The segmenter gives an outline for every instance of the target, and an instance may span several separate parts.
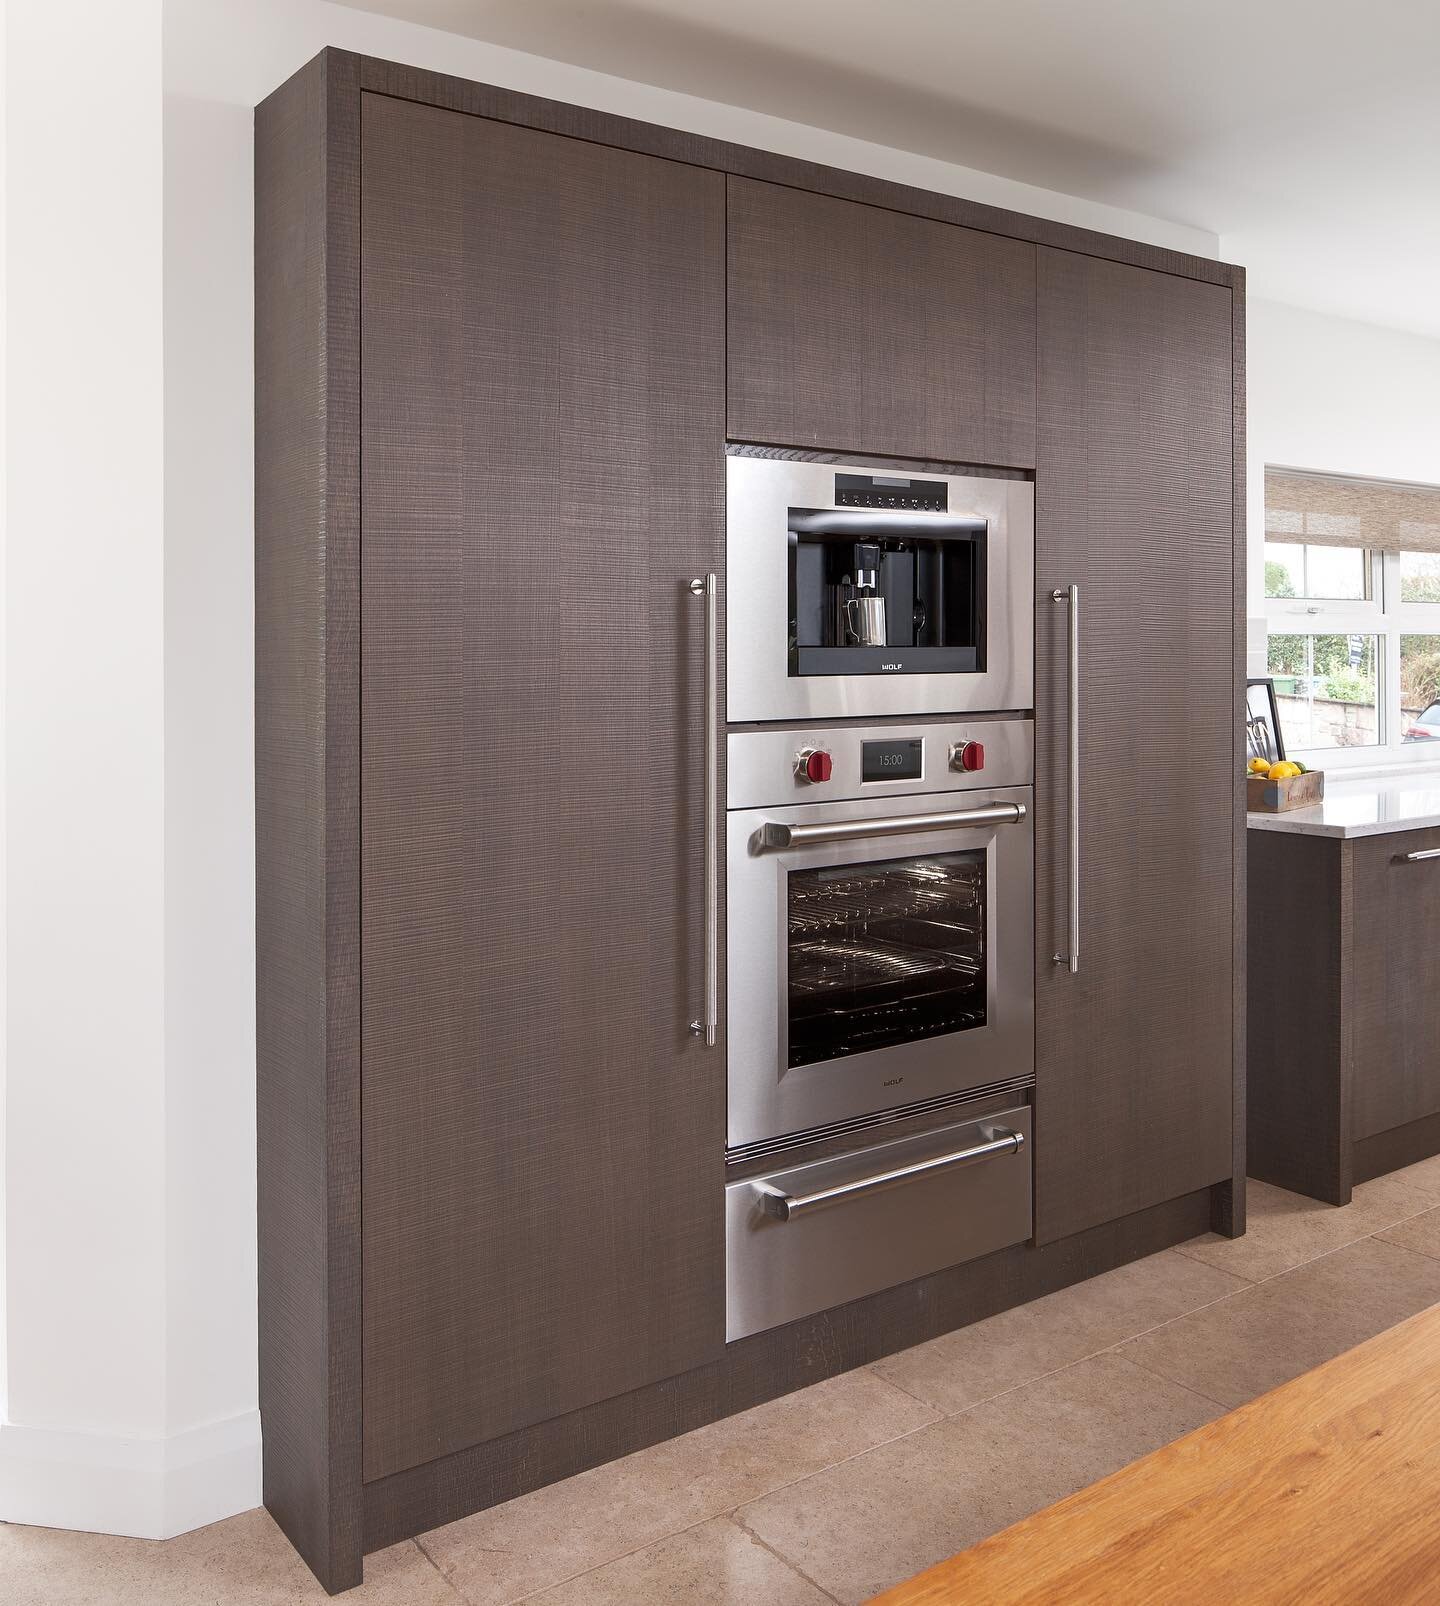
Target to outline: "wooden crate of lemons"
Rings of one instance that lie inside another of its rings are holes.
[[[1318,804],[1324,797],[1324,772],[1310,769],[1292,760],[1271,764],[1260,758],[1250,760],[1247,778],[1247,807],[1249,811],[1278,813]]]

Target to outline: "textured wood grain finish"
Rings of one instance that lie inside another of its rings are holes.
[[[1236,775],[1231,293],[1222,288],[1042,247],[1039,268],[1036,767],[1037,955],[1036,1229],[1042,1243],[1232,1176],[1234,878]],[[1081,586],[1081,970],[1073,976],[1051,956],[1066,949],[1067,853],[1066,610],[1048,597],[1074,581]]]
[[[362,89],[667,158],[751,178],[960,225],[1015,239],[1050,245],[1227,286],[1243,271],[1230,264],[948,195],[674,129],[367,56],[361,59]]]
[[[687,1035],[702,996],[702,607],[687,591],[690,576],[723,569],[724,179],[679,164],[376,96],[364,97],[364,862],[365,1476],[377,1478],[710,1362],[722,1348],[724,1056]]]
[[[1247,1076],[1249,1088],[1248,1150],[1250,1176],[1339,1205],[1351,1198],[1350,1139],[1347,1105],[1348,1070],[1344,1051],[1342,994],[1345,879],[1347,842],[1256,830],[1249,844],[1249,995]]]
[[[1440,861],[1405,862],[1406,853],[1440,848],[1440,829],[1358,838],[1346,843],[1353,856],[1354,905],[1350,995],[1354,1013],[1351,1041],[1353,1139],[1361,1140],[1440,1112],[1440,868]]]
[[[1440,926],[1440,879],[1434,862],[1403,863],[1404,854],[1440,846],[1440,829],[1342,839],[1252,831],[1249,852],[1250,921],[1248,1098],[1250,1174],[1338,1206],[1349,1203],[1354,1185],[1440,1151],[1440,1007],[1435,998],[1433,955]]]
[[[358,92],[356,58],[328,51],[263,103],[256,117],[256,641],[258,1250],[260,1411],[264,1430],[264,1502],[325,1586],[334,1592],[360,1581],[360,1254],[358,850],[359,403],[358,382]]]
[[[1433,1602],[1440,1573],[1440,1368],[1440,1310],[1432,1308],[879,1596],[873,1606],[933,1606],[962,1602],[1005,1602],[1012,1606],[1107,1606],[1117,1601],[1314,1603]]]
[[[1353,1144],[1352,1178],[1355,1185],[1373,1178],[1405,1167],[1440,1153],[1440,1114],[1434,1114],[1357,1141]]]
[[[908,215],[732,176],[728,186],[728,429],[732,439],[899,455],[923,454],[1019,467],[1033,466],[1035,448],[1035,248],[1029,244]]]
[[[261,1406],[265,1416],[266,1501],[332,1590],[359,1580],[360,1480],[358,513],[358,131],[361,86],[412,110],[427,104],[494,119],[524,144],[526,128],[570,136],[609,185],[620,152],[709,168],[686,179],[711,191],[724,174],[1159,271],[1197,285],[1233,286],[1238,310],[1242,271],[1218,263],[867,177],[393,64],[328,51],[257,113],[257,787],[259,844]],[[1013,1250],[773,1333],[757,1336],[732,1363],[729,1355],[383,1478],[364,1490],[364,1546],[367,1549],[968,1321],[1202,1230],[1208,1195],[1203,1190],[1041,1248]],[[470,461],[459,480],[444,460],[452,441],[428,386],[454,384],[453,352],[437,339],[422,351],[389,355],[409,364],[430,406],[419,436],[438,455],[428,467],[417,458],[399,468],[392,491],[410,474],[424,493],[414,527],[428,553],[437,553],[454,531],[454,501],[490,488],[486,461]],[[531,361],[495,378],[478,365],[474,298],[463,299],[468,385],[543,396],[539,307],[553,328],[574,327],[545,307],[539,287],[518,299],[524,316],[508,330],[489,331],[492,368],[509,361],[528,329]],[[424,1314],[375,1277],[393,1362],[402,1348],[395,1334],[411,1322],[418,1329],[438,1316],[439,1346],[414,1348],[404,1363],[422,1377],[438,1354],[441,1370],[466,1346],[449,1324],[443,1277]],[[707,429],[707,451],[714,442],[713,481],[691,462],[688,478],[636,494],[697,524],[685,495],[720,498],[719,415]],[[667,952],[651,997],[698,988],[698,944],[693,941],[699,891],[687,888],[685,951]],[[484,1291],[489,1261],[471,1262],[478,1276],[462,1291],[497,1322],[518,1311],[517,1333],[540,1317],[502,1276]],[[412,1251],[424,1262],[479,1234],[478,1215],[438,1206],[440,1237],[423,1235]],[[494,459],[543,496],[534,459],[524,459],[519,424],[504,418],[487,425],[500,447]],[[722,1088],[703,1081],[679,1128],[682,1148],[702,1129],[723,1131]],[[486,614],[474,565],[465,571],[463,615],[476,639],[506,642],[509,622]],[[516,1229],[502,1210],[488,1213],[481,1253],[499,1255],[497,1234],[516,1231],[523,1247],[538,1242],[544,1205],[526,1211]],[[677,609],[670,647],[684,648],[686,708],[699,698],[694,614]],[[563,241],[557,270],[576,297],[563,312],[586,325],[626,315],[586,301]],[[389,1113],[402,1126],[431,1090],[404,1079],[393,1044]],[[593,344],[580,357],[590,400],[624,396],[624,380],[610,383]],[[436,1193],[458,1186],[430,1145],[399,1138],[396,1149],[423,1166],[436,1162]],[[453,250],[454,222],[440,206],[420,231],[431,250]],[[394,1172],[387,1210],[419,1212],[419,1183]],[[440,1063],[453,1073],[455,1048],[444,1016],[410,1026],[431,1044],[446,1036]],[[545,223],[519,198],[509,232],[533,240]],[[518,248],[503,231],[486,275],[514,270]],[[533,1383],[514,1373],[490,1397],[512,1409]],[[586,430],[574,456],[593,474],[620,473],[616,463],[597,462]],[[672,1112],[657,1108],[646,1158],[664,1150]],[[629,307],[629,266],[597,277]],[[398,945],[433,939],[430,928],[407,930],[397,918],[387,937]],[[698,756],[688,715],[676,721],[688,767]],[[416,733],[454,716],[427,698]],[[598,439],[634,412],[600,406]],[[559,427],[555,412],[538,406],[532,416],[537,435]],[[460,1440],[494,1422],[441,1423]],[[428,295],[443,302],[455,289],[429,272]],[[381,1417],[382,1456],[404,1454]],[[559,1092],[509,1090],[518,1106]],[[453,824],[439,815],[423,824],[437,841]],[[579,942],[572,935],[557,944],[563,959],[574,964]],[[672,812],[661,833],[699,830]],[[495,1377],[465,1371],[462,1383],[490,1389]],[[436,1391],[420,1410],[434,1439]],[[475,258],[474,229],[462,222],[462,249]],[[571,515],[581,495],[569,482],[561,511]],[[474,1123],[458,1125],[457,1148],[476,1137]],[[408,893],[385,888],[395,916]],[[620,227],[596,226],[608,251]],[[905,440],[890,455],[934,450]],[[474,443],[474,395],[462,395]],[[412,689],[425,678],[423,663],[408,667]],[[1243,348],[1237,309],[1235,388]],[[554,363],[569,355],[558,340],[547,349]],[[672,1044],[677,1065],[691,1052],[689,1043]],[[970,455],[949,443],[935,457]],[[403,456],[394,415],[391,452]],[[709,336],[700,340],[702,363],[713,354]],[[510,956],[487,954],[497,974]],[[686,186],[682,217],[697,203]],[[535,523],[521,523],[528,539],[538,541]],[[459,749],[471,763],[479,740]],[[417,776],[411,794],[422,796],[426,778]],[[542,1014],[540,1029],[553,1037],[553,1023]],[[392,278],[410,273],[392,259]],[[601,539],[615,538],[597,525]]]
[[[368,1552],[873,1360],[1179,1243],[1206,1230],[1210,1217],[1210,1195],[1202,1190],[1125,1219],[1104,1224],[1070,1239],[1039,1248],[1020,1245],[730,1345],[718,1362],[365,1486],[365,1527]]]

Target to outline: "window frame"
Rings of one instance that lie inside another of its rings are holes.
[[[1287,754],[1317,768],[1337,769],[1419,764],[1440,765],[1440,743],[1403,743],[1400,680],[1401,637],[1415,635],[1440,635],[1440,602],[1418,603],[1401,601],[1401,553],[1365,548],[1369,594],[1363,601],[1304,598],[1265,598],[1267,662],[1269,637],[1277,635],[1298,636],[1361,635],[1377,637],[1378,744],[1352,748],[1295,748],[1286,745]]]

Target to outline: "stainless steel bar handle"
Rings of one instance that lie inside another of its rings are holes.
[[[1068,814],[1069,904],[1068,956],[1057,953],[1054,957],[1055,964],[1067,964],[1071,974],[1078,974],[1080,966],[1080,837],[1081,833],[1080,752],[1080,663],[1079,659],[1080,597],[1078,584],[1051,591],[1052,601],[1068,603]]]
[[[692,1035],[702,1036],[707,1047],[716,1045],[718,1028],[719,863],[718,692],[718,633],[717,576],[713,573],[689,581],[690,593],[705,600],[704,694],[704,1018],[691,1023]]]
[[[758,847],[762,850],[777,850],[837,841],[853,840],[950,828],[960,828],[1019,823],[1027,817],[1025,805],[1007,802],[964,810],[858,820],[845,820],[807,825],[766,822],[760,827]]]
[[[966,1149],[901,1166],[866,1177],[801,1195],[791,1195],[763,1180],[753,1184],[759,1203],[765,1211],[783,1221],[788,1221],[805,1212],[827,1204],[866,1193],[929,1173],[1021,1150],[1025,1141],[1023,1133],[1000,1127],[992,1139]]]
[[[1420,862],[1429,860],[1440,859],[1440,848],[1409,852],[1403,856],[1402,862]]]

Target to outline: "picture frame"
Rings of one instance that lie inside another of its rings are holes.
[[[1273,678],[1247,678],[1246,701],[1246,759],[1262,758],[1271,763],[1285,761],[1285,751]]]

